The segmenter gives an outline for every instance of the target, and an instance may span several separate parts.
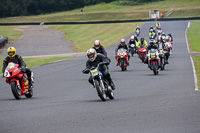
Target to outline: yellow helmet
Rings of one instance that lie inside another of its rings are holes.
[[[88,59],[91,61],[94,61],[96,59],[97,55],[97,53],[95,49],[94,48],[90,48],[87,52]]]
[[[7,50],[8,55],[10,58],[15,57],[16,53],[16,49],[13,47],[9,47]],[[10,53],[14,53],[12,55],[8,54]]]

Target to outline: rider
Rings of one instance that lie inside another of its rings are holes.
[[[139,47],[141,45],[145,45],[146,48],[148,45],[146,40],[142,37],[141,38],[139,42],[138,40],[137,47]]]
[[[95,49],[94,48],[90,48],[87,52],[88,61],[86,63],[86,69],[85,69],[81,72],[85,73],[89,73],[89,69],[92,67],[98,67],[96,66],[100,63],[104,63],[103,64],[99,66],[99,69],[102,73],[105,79],[106,78],[108,80],[109,84],[113,90],[115,90],[115,86],[111,78],[110,73],[109,73],[106,65],[109,65],[110,63],[109,59],[107,57],[100,53],[97,53]],[[94,85],[93,83],[92,76],[91,76],[88,81],[93,85]]]
[[[154,29],[150,29],[149,36],[150,40],[151,39],[155,39],[156,35],[154,31],[152,30]],[[154,38],[152,38],[152,37],[153,37]]]
[[[136,46],[136,41],[134,36],[132,35],[129,40],[128,42],[129,46],[129,48],[131,44],[135,44]]]
[[[120,48],[123,48],[127,50],[128,57],[130,60],[129,50],[127,45],[125,41],[125,39],[121,39],[120,42],[120,43],[117,47],[115,51],[115,56],[117,52]],[[117,65],[118,65],[118,64],[117,63]],[[128,63],[128,65],[129,65],[129,64]]]
[[[156,25],[157,29],[161,29],[161,25],[160,22],[157,22]]]
[[[139,25],[138,27],[137,25],[136,31],[139,30],[140,31]]]
[[[154,39],[151,39],[149,42],[150,45],[147,47],[147,51],[148,61],[148,67],[150,68],[151,67],[150,60],[150,55],[149,51],[152,49],[157,49],[159,52],[159,50]],[[157,56],[158,61],[158,65],[160,68],[160,60],[159,56]],[[157,52],[157,54],[158,54],[158,53]]]
[[[23,60],[21,56],[16,54],[16,49],[13,47],[9,47],[7,50],[8,56],[4,59],[2,71],[4,75],[4,73],[6,68],[9,62],[12,62],[16,64],[19,64],[20,69],[21,67],[21,72],[26,73],[28,77],[28,79],[30,86],[34,87],[33,86],[34,81],[33,76],[33,72],[28,68],[26,68],[26,64]]]
[[[138,42],[139,41],[137,37],[137,35],[134,35],[135,42],[136,40]]]
[[[120,43],[117,47],[115,51],[117,54],[117,51],[121,48],[123,48],[127,50],[128,51],[129,51],[128,47],[125,41],[125,39],[122,39],[121,38]]]
[[[173,38],[170,32],[168,35],[170,38],[171,44],[173,44]]]
[[[106,56],[107,58],[107,53],[104,48],[101,44],[99,40],[95,40],[94,45],[94,47],[93,48],[97,51],[95,52],[100,53]]]

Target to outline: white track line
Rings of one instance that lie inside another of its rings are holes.
[[[192,65],[193,71],[195,86],[195,91],[199,91],[198,86],[197,78],[196,73],[194,62],[191,55],[190,54],[190,58]],[[188,51],[189,54],[190,52],[189,45],[187,37],[187,33],[188,27],[189,29],[191,24],[192,23],[188,22],[188,25],[185,32],[185,37]]]

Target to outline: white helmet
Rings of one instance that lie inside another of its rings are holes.
[[[87,52],[88,59],[91,61],[94,61],[96,59],[97,55],[97,53],[95,49],[94,48],[90,48]]]
[[[100,42],[99,40],[95,40],[94,45],[94,46],[96,49],[100,48],[101,43]]]
[[[134,36],[132,34],[131,39],[132,40],[134,40]]]

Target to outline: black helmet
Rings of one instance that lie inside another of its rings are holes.
[[[144,38],[142,37],[140,40],[142,45],[144,42]]]
[[[149,43],[152,47],[155,43],[155,40],[153,39],[152,38],[149,42]]]

